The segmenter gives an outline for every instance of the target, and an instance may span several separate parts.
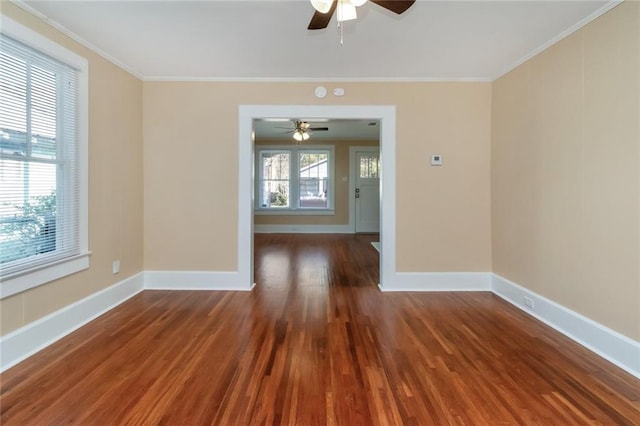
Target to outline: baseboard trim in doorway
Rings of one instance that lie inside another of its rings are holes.
[[[629,338],[568,308],[527,289],[496,274],[492,274],[492,292],[523,311],[598,355],[640,379],[640,343]],[[525,298],[527,298],[531,306],[525,305]]]
[[[348,225],[254,225],[254,233],[313,233],[344,234],[355,233],[352,227]]]
[[[117,306],[144,290],[144,273],[141,272],[124,280],[27,325],[0,338],[0,372],[8,369],[36,353]]]
[[[482,272],[451,272],[429,273],[409,273],[399,272],[392,275],[392,279],[381,288],[383,292],[400,291],[414,291],[418,292],[439,291],[491,291],[491,277],[490,273]]]

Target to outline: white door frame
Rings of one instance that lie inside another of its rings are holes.
[[[356,157],[355,159],[356,152],[380,152],[380,146],[351,146],[349,152],[349,226],[350,230],[355,233],[356,229],[355,202],[354,194],[355,192],[355,187],[357,176],[357,168],[355,163]],[[382,207],[382,203],[380,203],[380,210]]]
[[[253,273],[253,217],[254,195],[254,145],[253,120],[263,118],[302,118],[310,120],[317,119],[363,119],[380,120],[380,159],[381,163],[380,234],[381,249],[380,264],[380,288],[392,287],[396,271],[396,201],[395,197],[396,179],[396,106],[355,106],[271,105],[240,105],[239,109],[238,174],[237,273],[238,284],[243,288],[250,289],[254,286]]]

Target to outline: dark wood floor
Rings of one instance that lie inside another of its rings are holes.
[[[489,293],[381,293],[377,288],[378,254],[370,243],[376,236],[255,235],[257,288],[253,292],[151,291],[144,292],[1,375],[1,424],[6,425],[114,424],[221,425],[287,424],[292,425],[370,425],[523,424],[527,425],[640,424],[640,382]]]

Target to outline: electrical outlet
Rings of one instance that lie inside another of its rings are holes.
[[[524,298],[524,302],[525,306],[529,307],[530,309],[534,309],[535,307],[534,301],[533,299],[526,296]]]
[[[120,262],[119,260],[115,260],[114,262],[113,260],[112,268],[113,274],[118,274],[120,270]]]

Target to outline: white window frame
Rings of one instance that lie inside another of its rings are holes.
[[[257,215],[335,215],[335,146],[331,145],[306,145],[302,146],[284,145],[257,145],[254,165],[256,178],[254,203],[254,213]],[[300,196],[299,191],[299,154],[306,151],[311,152],[328,152],[328,182],[329,194],[327,198],[328,202],[328,208],[303,208],[299,207]],[[262,152],[288,152],[290,156],[289,185],[289,207],[261,207],[261,201],[262,174],[261,167]]]
[[[16,294],[88,268],[90,254],[88,244],[88,98],[89,86],[88,82],[89,70],[88,61],[82,57],[34,31],[1,14],[0,16],[0,32],[16,40],[77,70],[78,84],[77,115],[76,119],[77,139],[77,157],[79,170],[78,207],[78,234],[79,252],[75,255],[53,261],[36,267],[0,277],[0,299]]]

